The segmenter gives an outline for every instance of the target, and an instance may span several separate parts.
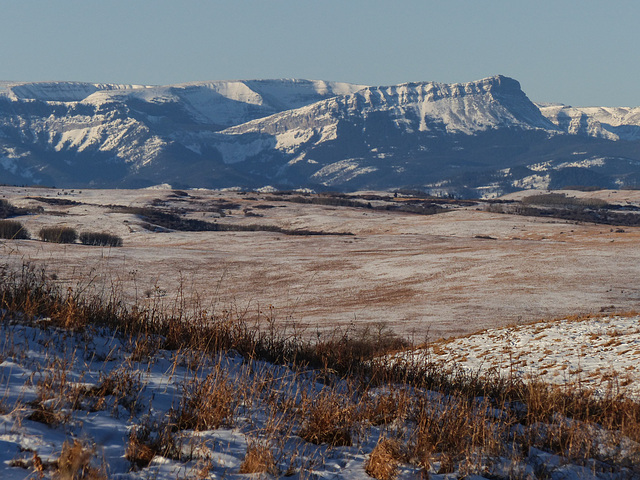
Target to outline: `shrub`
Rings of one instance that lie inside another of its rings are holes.
[[[91,232],[82,232],[79,237],[80,242],[84,245],[98,246],[121,247],[123,242],[121,237],[107,233]]]
[[[309,405],[304,405],[303,411],[308,411],[308,416],[298,434],[303,440],[317,445],[326,444],[334,447],[341,446],[352,446],[351,430],[356,420],[354,405],[349,404],[345,399],[338,395],[329,393],[330,394],[321,394],[314,398],[307,400]]]
[[[146,468],[157,455],[176,460],[180,460],[182,456],[182,447],[178,439],[174,433],[171,425],[163,422],[155,422],[148,418],[141,424],[136,426],[130,431],[126,449],[124,456],[131,464],[139,469]]]
[[[30,238],[29,232],[26,230],[20,222],[11,220],[0,220],[0,238],[11,239],[26,239]]]
[[[6,200],[4,199],[0,199],[0,218],[4,219],[9,217],[27,214],[29,210],[25,209],[16,207]]]
[[[39,236],[42,240],[46,242],[59,243],[74,243],[77,239],[77,233],[74,228],[57,226],[55,227],[46,227],[42,228],[39,232]]]

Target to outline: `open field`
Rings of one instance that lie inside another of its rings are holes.
[[[0,477],[5,478],[162,479],[210,478],[377,479],[636,479],[640,468],[640,416],[639,395],[640,315],[610,313],[637,309],[638,228],[513,215],[520,204],[382,198],[373,192],[354,197],[322,197],[323,204],[296,203],[290,194],[155,190],[82,192],[2,187],[2,196],[18,209],[10,213],[30,231],[31,240],[2,239],[3,260],[0,275]],[[124,241],[121,248],[45,242],[37,239],[42,227],[71,227],[78,232],[109,233]],[[638,202],[634,192],[599,192],[624,197],[630,209]],[[596,314],[532,323],[526,321],[591,312]],[[445,208],[443,213],[428,215],[407,212],[410,208],[424,213]],[[280,328],[293,323],[307,330]]]
[[[640,228],[576,223],[554,219],[499,214],[482,211],[483,205],[455,206],[445,213],[427,215],[341,206],[303,204],[280,201],[271,194],[199,191],[176,195],[172,190],[96,190],[70,191],[36,188],[0,187],[0,196],[18,207],[41,208],[39,214],[17,217],[36,239],[40,227],[65,224],[80,231],[107,231],[123,238],[122,248],[103,248],[25,240],[1,241],[2,256],[10,262],[34,261],[56,274],[59,282],[96,291],[115,287],[132,299],[174,301],[179,290],[187,300],[209,309],[236,309],[254,315],[260,311],[282,323],[296,323],[312,332],[334,327],[385,322],[399,334],[416,340],[466,334],[486,328],[581,313],[632,310],[638,306],[640,291],[636,281],[640,272]],[[292,235],[264,231],[162,232],[145,229],[136,214],[110,209],[108,205],[151,207],[180,212],[181,217],[235,225],[259,224],[329,233],[350,233],[354,235]],[[640,202],[638,192],[588,192],[623,202]],[[45,203],[32,197],[78,202],[65,205]]]

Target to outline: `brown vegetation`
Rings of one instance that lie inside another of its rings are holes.
[[[538,383],[526,383],[514,378],[482,377],[454,369],[446,371],[426,361],[401,364],[378,360],[381,355],[399,346],[383,339],[384,329],[346,332],[313,342],[272,329],[262,329],[227,311],[220,316],[201,313],[188,318],[185,309],[166,311],[151,306],[132,309],[115,298],[87,298],[71,291],[60,291],[43,271],[27,266],[20,272],[4,272],[0,279],[0,304],[5,322],[19,313],[25,320],[52,326],[77,332],[97,327],[108,327],[130,341],[133,350],[141,343],[147,358],[162,349],[173,350],[175,361],[189,361],[189,352],[213,365],[212,373],[202,378],[195,374],[184,386],[179,404],[165,420],[144,420],[130,431],[125,458],[138,468],[145,468],[156,455],[177,459],[184,458],[181,436],[185,430],[201,431],[234,425],[237,405],[264,402],[270,406],[271,423],[258,443],[250,444],[241,470],[246,473],[259,471],[276,472],[276,456],[266,442],[295,434],[307,442],[335,447],[353,445],[371,425],[382,426],[389,435],[368,455],[367,472],[376,478],[391,479],[400,463],[438,472],[482,473],[495,457],[524,455],[532,446],[581,463],[595,458],[602,469],[636,468],[639,452],[630,448],[623,459],[617,446],[623,437],[640,442],[640,404],[615,395],[613,391],[603,398],[574,386],[559,389]],[[92,387],[74,387],[66,378],[67,365],[53,362],[37,383],[38,400],[30,406],[32,419],[54,425],[67,421],[54,415],[68,408],[103,408],[107,397],[134,412],[137,389],[134,362],[144,358],[128,359],[128,371],[115,370]],[[300,384],[294,393],[271,388],[276,380],[255,370],[256,358],[286,364],[296,373],[310,376],[310,385]],[[60,461],[66,478],[97,478],[90,464],[92,449],[76,443],[66,446]],[[232,382],[215,354],[232,349],[246,359],[246,380]],[[324,383],[319,391],[308,386]]]

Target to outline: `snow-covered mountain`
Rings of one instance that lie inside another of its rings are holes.
[[[378,87],[308,80],[265,80],[204,82],[165,86],[118,85],[65,82],[28,83],[0,82],[0,183],[38,183],[61,186],[112,186],[135,187],[163,183],[184,187],[262,186],[269,183],[283,188],[302,187],[341,189],[417,187],[434,191],[488,195],[528,185],[594,184],[608,186],[640,183],[640,108],[580,108],[532,103],[514,79],[496,76],[474,82],[455,84],[424,82]]]
[[[565,131],[572,134],[582,134],[614,140],[640,140],[640,107],[631,108],[627,107],[573,107],[555,104],[540,104],[539,107],[542,114]]]

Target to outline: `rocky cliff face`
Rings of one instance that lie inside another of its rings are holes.
[[[563,183],[610,185],[636,184],[640,157],[640,109],[574,108],[558,105],[533,105],[516,81],[500,75],[473,82],[459,84],[411,83],[386,87],[370,87],[343,83],[301,80],[265,80],[197,83],[161,87],[60,82],[27,84],[0,82],[0,181],[7,183],[38,183],[61,186],[139,187],[159,183],[197,187],[260,186],[271,183],[283,188],[303,187],[340,189],[420,187],[434,192],[489,195],[525,186],[557,186]]]

